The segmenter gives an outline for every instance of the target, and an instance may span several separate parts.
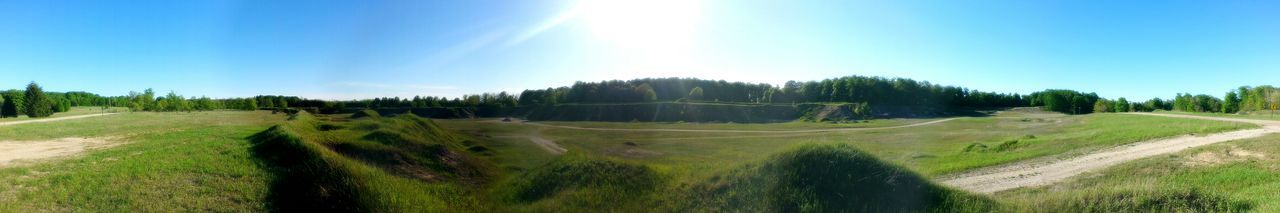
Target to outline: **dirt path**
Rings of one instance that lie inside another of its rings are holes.
[[[525,124],[530,125],[559,128],[580,130],[601,131],[647,132],[690,132],[713,133],[804,133],[827,132],[859,131],[904,128],[928,125],[954,120],[960,118],[949,118],[925,122],[904,125],[883,127],[863,127],[843,128],[821,129],[799,130],[702,130],[680,129],[642,129],[620,128],[599,128],[587,127],[565,126],[547,124],[530,122],[519,122]]]
[[[5,126],[23,124],[31,123],[50,122],[56,121],[76,119],[92,117],[109,115],[118,114],[116,113],[104,113],[102,114],[92,114],[71,116],[51,118],[37,119],[26,120],[5,122],[0,122],[0,126]]]
[[[10,166],[21,162],[51,158],[72,155],[89,150],[109,147],[117,145],[104,138],[63,138],[59,139],[38,141],[0,141],[0,167]]]
[[[557,155],[562,154],[568,150],[548,139],[544,138],[539,134],[536,134],[528,136],[530,141],[538,145],[547,151],[553,154]]]
[[[1274,121],[1167,114],[1143,113],[1130,113],[1141,115],[1199,119],[1224,121],[1243,122],[1259,124],[1262,128],[1243,130],[1198,136],[1191,135],[1125,145],[1067,159],[1055,160],[1049,157],[974,170],[970,172],[944,177],[940,182],[955,187],[975,192],[990,193],[1022,187],[1044,186],[1062,181],[1076,175],[1105,168],[1133,160],[1157,155],[1173,153],[1190,148],[1221,142],[1257,137],[1280,132],[1280,121]]]

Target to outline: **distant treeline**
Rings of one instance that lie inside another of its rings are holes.
[[[1280,110],[1280,89],[1269,85],[1253,87],[1243,86],[1228,92],[1221,99],[1210,95],[1203,94],[1195,95],[1179,93],[1174,100],[1171,107],[1173,110],[1193,112],[1212,112],[1231,113],[1266,110]]]
[[[662,101],[684,101],[750,103],[803,103],[826,102],[868,103],[872,106],[938,106],[961,107],[1000,107],[1027,106],[1027,101],[1022,95],[978,91],[954,86],[945,86],[910,79],[856,76],[804,82],[790,81],[779,87],[774,85],[706,80],[691,78],[649,78],[624,81],[578,82],[571,86],[536,90],[525,90],[519,97],[518,105],[541,105],[571,103],[628,103]]]
[[[1196,95],[1180,93],[1170,100],[1156,98],[1142,102],[1131,102],[1123,98],[1113,100],[1101,98],[1095,93],[1087,93],[1071,90],[1051,89],[1026,95],[978,91],[956,86],[944,86],[910,79],[857,76],[849,76],[816,81],[789,81],[782,85],[776,85],[690,78],[653,78],[591,82],[577,82],[571,86],[553,88],[526,90],[518,95],[506,93],[488,93],[451,98],[431,96],[417,96],[409,98],[393,97],[340,101],[309,99],[293,96],[272,96],[264,95],[247,98],[214,99],[206,97],[185,97],[172,92],[160,97],[151,89],[122,96],[106,96],[85,92],[41,92],[43,101],[26,105],[27,90],[0,91],[6,103],[0,109],[0,115],[13,116],[29,112],[28,108],[41,109],[48,108],[53,112],[61,112],[75,106],[101,106],[126,107],[133,111],[193,111],[227,109],[234,110],[277,109],[291,108],[314,109],[322,113],[349,112],[353,109],[412,109],[429,108],[452,109],[440,114],[477,113],[488,114],[521,111],[516,109],[544,108],[564,104],[603,104],[680,102],[703,103],[797,104],[812,103],[853,103],[869,109],[864,114],[875,114],[876,109],[899,109],[914,107],[935,111],[959,108],[1040,106],[1047,110],[1071,114],[1084,114],[1096,112],[1132,112],[1166,110],[1231,113],[1262,110],[1280,110],[1280,89],[1271,86],[1241,87],[1228,93],[1222,98],[1204,94]],[[33,82],[28,88],[40,88]],[[46,114],[42,112],[32,112],[37,115]]]

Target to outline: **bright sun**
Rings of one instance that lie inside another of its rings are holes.
[[[582,0],[579,6],[580,18],[588,27],[594,38],[603,40],[623,48],[645,52],[649,54],[667,54],[677,51],[686,51],[693,45],[695,34],[701,14],[701,2],[697,0]]]

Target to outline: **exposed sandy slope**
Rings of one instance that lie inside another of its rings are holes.
[[[867,127],[845,128],[820,129],[802,130],[701,130],[679,129],[643,129],[621,128],[598,128],[586,127],[564,126],[530,122],[520,122],[526,124],[531,125],[580,130],[603,131],[645,132],[693,132],[716,133],[803,133],[826,132],[859,131],[904,128],[927,125],[939,123],[957,119],[959,118],[948,118],[938,120],[897,126],[881,127]]]
[[[1194,147],[1227,141],[1257,137],[1272,133],[1280,132],[1280,122],[1274,121],[1182,115],[1146,113],[1131,113],[1141,115],[1242,122],[1259,124],[1263,128],[1243,130],[1198,136],[1192,135],[1144,142],[1121,146],[1067,159],[1056,160],[1051,157],[1031,160],[976,170],[944,178],[941,182],[954,187],[977,192],[990,193],[1022,187],[1032,187],[1052,184],[1083,173],[1101,169],[1129,161],[1152,156],[1172,153]]]
[[[19,124],[33,123],[48,122],[64,120],[76,119],[92,117],[109,115],[118,114],[116,113],[104,113],[102,114],[92,114],[71,116],[51,118],[37,119],[26,120],[5,122],[0,122],[0,126],[18,125]]]
[[[59,139],[38,141],[0,141],[0,167],[9,166],[20,162],[44,159],[77,154],[92,149],[106,148],[118,144],[109,142],[109,140],[101,138],[63,138]]]

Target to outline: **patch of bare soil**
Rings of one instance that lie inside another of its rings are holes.
[[[1236,146],[1230,146],[1230,148],[1223,150],[1206,151],[1204,152],[1198,153],[1186,159],[1183,163],[1184,165],[1193,167],[1204,166],[1209,166],[1253,159],[1262,159],[1267,158],[1265,154],[1242,149]]]
[[[49,140],[35,141],[0,141],[0,167],[10,166],[24,162],[34,161],[78,154],[89,150],[106,148],[117,145],[106,138],[84,138],[72,137]]]

